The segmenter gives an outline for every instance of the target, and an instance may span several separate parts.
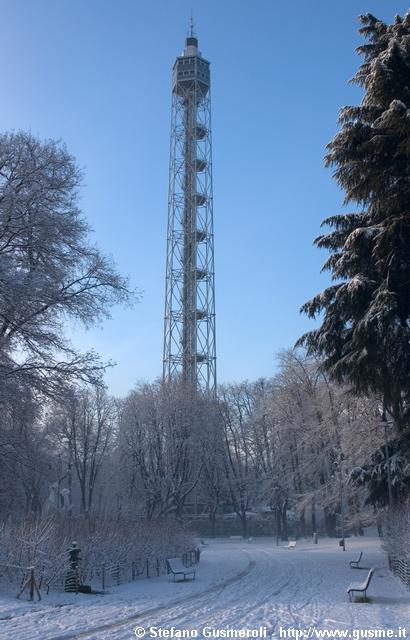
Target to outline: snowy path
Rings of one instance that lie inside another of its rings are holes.
[[[199,567],[196,581],[175,584],[166,576],[113,589],[108,596],[53,595],[38,604],[20,603],[10,599],[0,599],[0,636],[3,640],[37,638],[43,640],[61,640],[71,638],[124,640],[135,637],[133,631],[136,626],[147,629],[151,626],[164,628],[197,629],[201,638],[204,626],[215,628],[255,629],[266,625],[268,638],[273,632],[280,636],[280,628],[319,629],[362,629],[410,627],[410,595],[388,572],[385,558],[380,550],[378,541],[367,538],[349,540],[346,553],[339,549],[335,540],[321,541],[318,546],[307,542],[299,543],[294,551],[274,547],[271,540],[255,540],[250,544],[229,541],[212,543],[205,551]],[[349,569],[348,562],[360,550],[364,550],[364,565],[378,567],[369,591],[370,603],[348,603],[345,588],[350,582],[363,580],[367,572]]]

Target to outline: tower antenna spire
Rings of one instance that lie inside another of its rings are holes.
[[[189,37],[195,37],[195,25],[194,23],[192,11],[191,10],[190,20],[189,33]]]

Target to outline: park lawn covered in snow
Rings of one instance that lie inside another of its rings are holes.
[[[318,546],[306,541],[298,541],[295,551],[277,547],[271,539],[255,539],[251,542],[221,540],[213,541],[204,549],[195,581],[174,584],[170,575],[111,588],[106,595],[49,594],[39,603],[20,602],[9,596],[0,598],[0,636],[2,640],[85,638],[118,639],[133,638],[135,626],[143,628],[147,637],[152,637],[149,627],[187,629],[203,638],[203,629],[257,629],[266,627],[267,638],[273,634],[284,637],[284,631],[316,629],[321,630],[359,630],[392,629],[396,635],[399,627],[407,627],[410,633],[410,593],[390,574],[378,538],[349,538],[344,553],[335,539],[320,540]],[[377,568],[368,591],[369,602],[349,603],[346,592],[348,584],[365,580],[368,571],[350,569],[349,562],[361,549],[364,553],[362,566]]]

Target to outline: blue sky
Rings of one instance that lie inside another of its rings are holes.
[[[86,172],[81,204],[101,249],[114,256],[119,267],[145,295],[133,310],[114,308],[112,320],[87,332],[75,326],[73,342],[85,350],[91,347],[118,364],[106,375],[111,392],[123,396],[137,381],[152,380],[161,374],[171,86],[171,70],[175,57],[181,53],[192,9],[201,52],[211,62],[212,101],[218,379],[222,382],[271,376],[275,369],[275,353],[292,345],[313,323],[298,313],[301,304],[326,285],[330,276],[319,273],[326,254],[311,246],[323,218],[341,211],[342,195],[323,166],[324,147],[337,131],[336,119],[340,106],[360,101],[360,90],[347,84],[360,62],[354,50],[359,43],[357,15],[368,11],[387,21],[407,10],[408,2],[363,0],[295,0],[291,3],[280,0],[160,0],[1,0],[0,45],[2,64],[0,119],[2,130],[27,129],[43,138],[61,138]]]

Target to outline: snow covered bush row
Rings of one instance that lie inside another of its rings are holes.
[[[35,574],[43,587],[62,588],[68,566],[68,551],[74,540],[80,549],[80,573],[82,582],[91,581],[102,565],[109,567],[117,565],[131,567],[132,563],[136,563],[140,566],[146,562],[182,554],[194,548],[195,542],[193,535],[174,520],[153,521],[100,518],[90,516],[64,517],[58,515],[35,521],[27,521],[13,525],[4,525],[0,532],[0,584],[15,587],[21,582],[26,567],[35,566]]]

